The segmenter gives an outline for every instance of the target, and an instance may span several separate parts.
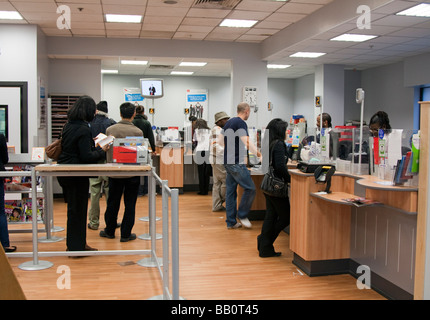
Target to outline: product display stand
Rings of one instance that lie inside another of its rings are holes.
[[[156,232],[155,218],[156,208],[156,201],[155,196],[156,192],[156,183],[155,179],[148,179],[149,209],[149,234],[145,234],[138,237],[138,238],[151,241],[151,248],[156,248],[156,242],[158,234]],[[137,262],[137,264],[142,266],[149,267],[162,267],[162,260],[159,258],[157,258],[155,252],[151,250],[151,257],[142,259]],[[165,224],[167,224],[169,220],[164,220]],[[162,181],[162,186],[166,186],[163,183]],[[162,191],[164,195],[164,187]],[[150,235],[156,235],[154,236]]]
[[[46,237],[39,237],[39,242],[44,243],[49,243],[61,241],[65,239],[64,237],[60,237],[52,236],[51,232],[62,231],[65,229],[61,227],[53,227],[54,220],[53,213],[53,191],[52,182],[53,177],[45,177],[44,180],[45,210],[45,219]]]
[[[33,261],[24,262],[18,266],[21,269],[30,271],[41,270],[49,268],[54,264],[48,261],[38,260],[38,247],[37,212],[37,186],[35,168],[32,168],[31,175],[32,197],[32,222],[33,256]]]

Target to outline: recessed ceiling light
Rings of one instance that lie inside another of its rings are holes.
[[[332,41],[339,41],[358,42],[363,42],[377,37],[378,36],[370,35],[352,34],[342,34],[344,35],[340,35],[329,40]]]
[[[23,20],[23,18],[18,12],[14,11],[0,11],[0,20]]]
[[[118,72],[118,70],[108,69],[103,69],[102,68],[101,73],[106,74],[117,74]]]
[[[311,52],[298,52],[291,55],[289,56],[292,57],[310,58],[317,58],[326,54],[327,53]]]
[[[130,15],[112,14],[107,14],[105,15],[106,19],[106,22],[114,22],[133,23],[140,23],[142,20],[142,15]]]
[[[197,67],[204,66],[208,63],[204,62],[182,62],[178,65],[181,66],[195,66]]]
[[[240,27],[247,28],[251,27],[259,21],[257,20],[249,20],[231,19],[224,19],[219,26],[223,27]]]
[[[121,64],[136,65],[147,65],[148,61],[131,60],[121,60]]]
[[[179,71],[173,71],[169,74],[174,75],[192,75],[193,73],[194,72]]]
[[[420,4],[410,8],[397,13],[396,15],[414,16],[419,17],[430,17],[430,4],[425,3],[421,3],[423,4]]]
[[[269,64],[268,63],[267,68],[274,69],[284,69],[292,66],[290,65],[274,64]]]

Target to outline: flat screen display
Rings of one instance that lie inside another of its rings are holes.
[[[8,138],[8,106],[6,105],[0,105],[0,133],[3,133],[5,136],[7,141],[9,141]]]
[[[149,98],[154,99],[163,97],[164,93],[163,83],[163,79],[149,78],[145,78],[147,79],[140,79],[140,80],[142,95],[145,98]]]

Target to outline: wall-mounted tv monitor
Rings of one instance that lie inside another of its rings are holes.
[[[0,133],[3,133],[5,136],[7,141],[9,141],[8,138],[8,106],[6,105],[0,105]]]
[[[163,79],[155,78],[143,78],[145,79],[140,79],[140,82],[142,94],[141,95],[145,98],[155,99],[163,97],[164,94]]]

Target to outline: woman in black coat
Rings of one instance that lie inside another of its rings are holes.
[[[16,246],[10,246],[9,237],[7,217],[6,215],[5,208],[4,178],[1,177],[0,180],[0,241],[6,253],[7,252],[12,252],[16,250]],[[5,171],[5,164],[7,164],[9,160],[7,147],[7,143],[6,139],[4,135],[0,133],[0,171]]]
[[[95,116],[96,104],[94,100],[88,96],[81,96],[68,111],[68,121],[63,129],[62,136],[62,152],[57,162],[60,164],[85,164],[96,163],[105,157],[105,151],[96,149],[94,143],[89,125]],[[97,250],[90,247],[86,244],[86,229],[88,202],[89,184],[89,177],[71,176],[73,177],[58,177],[59,183],[63,189],[63,193],[67,204],[67,250],[72,251]]]
[[[261,233],[257,238],[259,254],[260,257],[269,257],[282,255],[280,252],[275,252],[273,245],[280,232],[290,224],[290,208],[289,197],[281,198],[271,196],[264,194],[266,201],[266,212],[262,227]],[[290,176],[287,167],[287,149],[285,143],[287,123],[281,119],[277,118],[270,121],[266,129],[266,133],[264,137],[265,142],[261,145],[269,146],[269,161],[263,159],[263,164],[268,165],[272,160],[272,165],[274,169],[274,176],[281,178],[286,182],[290,182]]]

